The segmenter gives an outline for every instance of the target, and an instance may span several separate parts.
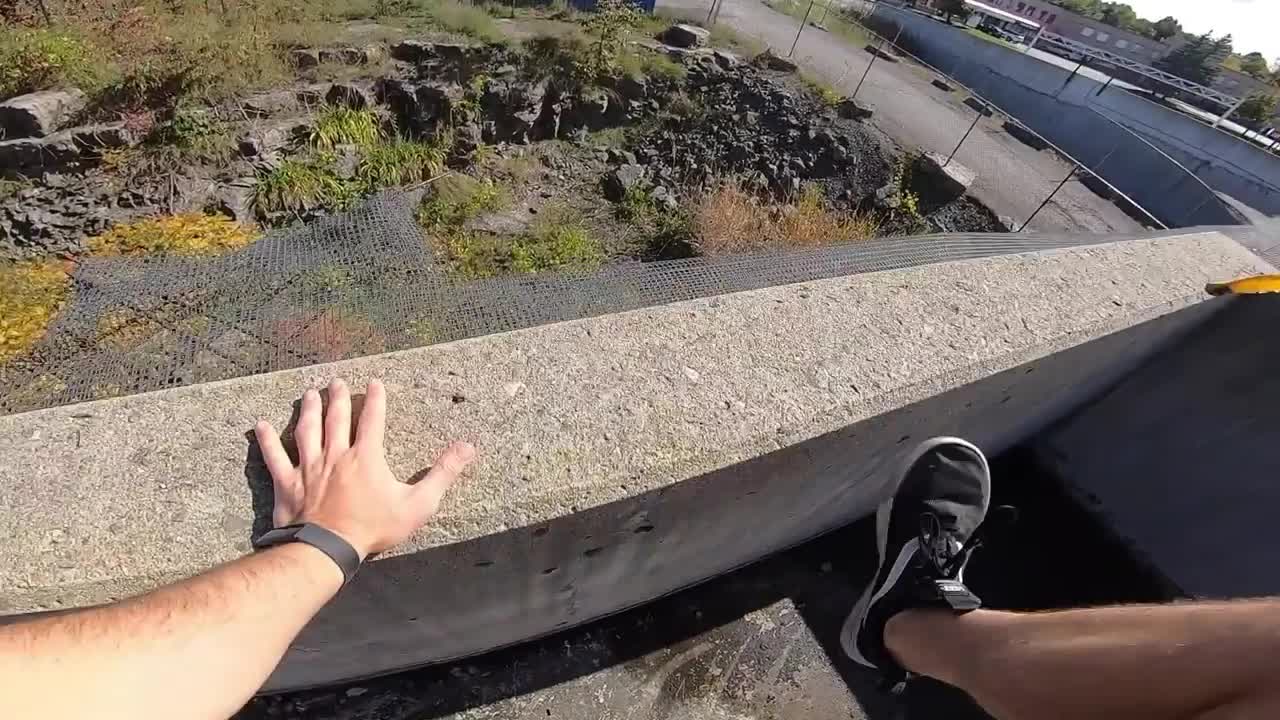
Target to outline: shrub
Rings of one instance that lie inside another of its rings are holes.
[[[867,214],[835,212],[829,209],[819,187],[815,185],[807,185],[793,205],[782,209],[776,222],[776,238],[778,243],[787,247],[810,247],[824,244],[865,240],[875,236],[879,229],[879,223]]]
[[[808,185],[792,205],[770,208],[735,183],[726,183],[703,196],[693,214],[694,243],[701,253],[707,255],[731,254],[773,247],[810,247],[829,243],[865,240],[875,236],[879,229],[878,223],[868,215],[829,210],[818,186]]]
[[[104,69],[89,47],[81,40],[66,30],[19,28],[0,28],[0,99],[63,85],[73,85],[89,91],[96,89],[103,80]]]
[[[623,52],[618,56],[617,65],[617,71],[621,74],[636,78],[651,76],[672,81],[683,81],[687,76],[687,70],[685,66],[673,60],[665,54],[644,50]]]
[[[328,158],[288,159],[257,180],[251,204],[258,213],[268,213],[282,211],[300,213],[317,208],[344,207],[356,198],[357,190],[353,183],[345,182],[336,176]]]
[[[0,364],[30,350],[44,335],[50,322],[62,306],[70,290],[70,279],[60,262],[25,261],[0,266]]]
[[[207,162],[215,162],[226,157],[234,147],[234,141],[226,123],[205,110],[186,107],[181,107],[175,110],[169,121],[157,127],[149,139],[151,145],[175,149],[181,159],[191,159]]]
[[[149,218],[116,226],[88,241],[90,252],[95,255],[171,254],[176,255],[215,255],[246,246],[258,239],[257,232],[224,216],[195,213],[187,213],[177,215]]]
[[[382,133],[376,113],[372,110],[355,110],[341,106],[325,106],[318,115],[311,131],[309,140],[312,146],[321,150],[331,150],[340,145],[354,145],[365,149],[376,144],[382,139]]]
[[[563,211],[554,213],[539,222],[527,233],[517,238],[511,250],[511,270],[521,273],[534,273],[562,269],[589,269],[599,266],[606,257],[600,242],[588,232],[577,217]]]
[[[482,213],[497,210],[506,202],[499,187],[489,179],[480,181],[465,175],[451,175],[437,181],[432,187],[433,193],[420,205],[417,216],[420,225],[430,232],[447,232],[451,229],[458,229],[470,219]]]
[[[492,16],[481,7],[452,0],[435,0],[421,3],[416,8],[434,25],[442,30],[467,36],[484,42],[495,43],[503,41],[505,37]]]

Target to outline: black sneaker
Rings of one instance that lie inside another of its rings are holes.
[[[939,437],[922,442],[905,458],[895,495],[881,505],[877,510],[878,571],[843,626],[841,640],[845,652],[857,663],[879,670],[891,684],[905,681],[907,674],[886,649],[883,636],[888,618],[906,609],[931,607],[966,612],[980,607],[980,600],[963,583],[963,570],[976,543],[977,531],[987,515],[991,494],[989,464],[979,448],[959,438]]]

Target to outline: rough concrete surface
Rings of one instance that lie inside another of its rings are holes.
[[[191,573],[247,550],[255,510],[261,524],[269,506],[269,485],[245,435],[259,416],[284,426],[300,390],[342,375],[356,384],[381,376],[391,393],[387,457],[401,478],[419,472],[448,437],[468,438],[481,450],[476,469],[448,498],[440,520],[394,556],[373,563],[302,635],[267,687],[277,689],[318,684],[474,653],[554,631],[677,590],[865,515],[883,497],[899,447],[914,437],[962,432],[994,448],[1004,447],[1065,413],[1218,306],[1201,302],[1203,283],[1271,269],[1221,234],[1206,234],[921,267],[739,293],[333,364],[1,418],[0,539],[10,550],[0,560],[0,605],[11,614],[104,601]]]
[[[910,63],[888,63],[876,59],[857,94],[857,101],[877,108],[873,124],[902,146],[951,154],[974,120],[974,111],[961,103],[964,96],[939,93],[929,84],[934,76]],[[1071,167],[1052,154],[1036,152],[1004,133],[998,121],[983,120],[961,147],[955,159],[978,172],[972,193],[995,213],[1023,222],[1067,175]],[[1107,233],[1140,231],[1141,225],[1079,184],[1071,181],[1037,217],[1028,230],[1039,232],[1066,231]],[[805,27],[792,58],[807,69],[822,75],[838,92],[853,93],[872,58],[863,48],[840,36]],[[724,0],[717,21],[766,42],[780,55],[790,50],[800,21],[773,10],[758,0]],[[662,0],[657,7],[705,16],[708,6],[701,0]]]

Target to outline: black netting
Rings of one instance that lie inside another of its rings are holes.
[[[1108,239],[1005,235],[939,236],[887,239],[801,251],[763,253],[723,258],[611,265],[592,273],[554,273],[470,281],[456,281],[433,256],[413,217],[415,196],[388,193],[349,212],[306,225],[274,232],[243,250],[212,258],[88,258],[74,271],[72,296],[41,342],[29,353],[0,368],[0,413],[8,413],[320,363],[707,296],[797,282],[940,262],[1095,243]]]

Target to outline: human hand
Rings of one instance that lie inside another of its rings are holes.
[[[356,426],[355,443],[351,442],[351,395],[344,381],[335,378],[329,386],[329,407],[322,420],[321,399],[317,390],[308,390],[303,396],[300,416],[294,433],[299,461],[296,468],[283,446],[279,434],[267,421],[260,421],[254,430],[274,485],[274,527],[298,523],[315,523],[337,534],[353,546],[362,558],[400,544],[433,517],[444,494],[474,457],[475,449],[465,442],[453,442],[441,454],[425,477],[414,485],[399,482],[388,467],[383,446],[387,397],[381,381],[370,381],[362,411]]]

